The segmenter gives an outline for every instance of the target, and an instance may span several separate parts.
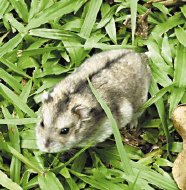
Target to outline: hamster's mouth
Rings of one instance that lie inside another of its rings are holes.
[[[48,145],[47,147],[45,141],[41,138],[36,138],[36,142],[37,146],[38,147],[40,151],[47,153],[55,153],[63,151],[63,147],[59,144],[50,143],[49,147]]]
[[[51,144],[51,145],[47,147],[43,145],[44,146],[39,145],[38,147],[42,152],[49,153],[53,153],[64,152],[70,149],[71,147],[72,149],[72,145],[71,143],[68,147],[67,145],[63,146],[62,144],[58,144],[55,143]]]
[[[40,146],[39,148],[42,152],[49,153],[55,153],[62,152],[67,150],[69,149],[65,149],[61,147],[47,147],[49,148],[43,147],[41,148]]]
[[[44,138],[40,136],[37,133],[36,138],[36,142],[37,146],[42,152],[49,153],[53,153],[64,152],[72,148],[73,147],[77,146],[78,144],[77,139],[76,142],[72,141],[69,141],[65,143],[63,142],[64,143],[57,141],[54,140],[56,139],[53,139],[47,142],[47,137]]]

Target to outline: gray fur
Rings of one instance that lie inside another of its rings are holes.
[[[41,111],[41,117],[43,121],[43,127],[40,123],[36,128],[37,145],[42,151],[49,152],[56,152],[69,149],[73,147],[80,147],[85,145],[90,142],[96,144],[103,141],[113,133],[105,114],[92,93],[87,82],[87,77],[89,78],[94,86],[110,108],[117,121],[119,128],[125,127],[127,123],[135,123],[140,114],[137,113],[138,108],[146,101],[150,80],[150,71],[147,63],[148,61],[146,55],[137,53],[131,50],[112,50],[97,54],[88,59],[73,73],[60,82],[60,83],[53,88],[52,92],[45,94]],[[69,128],[69,134],[60,134],[61,128]]]

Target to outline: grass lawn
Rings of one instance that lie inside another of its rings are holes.
[[[138,190],[142,189],[149,190],[157,189],[172,190],[177,190],[178,188],[172,177],[171,171],[175,158],[182,148],[181,139],[174,129],[171,118],[172,112],[178,103],[186,103],[186,95],[185,91],[186,81],[186,5],[179,4],[170,6],[159,3],[145,5],[146,0],[88,0],[0,0],[0,189],[23,190],[76,190],[80,189],[93,190]],[[50,154],[41,153],[37,148],[35,140],[35,126],[38,121],[37,117],[41,103],[42,91],[48,90],[76,68],[87,58],[96,53],[106,50],[132,48],[139,52],[148,52],[150,59],[149,64],[152,71],[152,79],[149,94],[149,100],[141,109],[146,111],[140,119],[138,129],[134,131],[128,129],[122,130],[122,135],[120,136],[108,108],[90,84],[90,86],[98,99],[102,103],[112,122],[116,143],[113,137],[96,147],[79,149],[74,152]],[[123,147],[121,141],[125,142]]]

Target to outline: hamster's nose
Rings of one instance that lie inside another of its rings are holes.
[[[47,138],[45,143],[45,147],[48,148],[51,142],[51,139],[49,138]]]

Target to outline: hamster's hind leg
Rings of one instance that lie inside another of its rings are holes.
[[[119,112],[120,112],[119,116],[119,120],[120,126],[119,128],[125,127],[127,124],[131,123],[133,116],[133,107],[131,103],[125,98],[126,99],[123,99],[122,103],[121,101]]]

